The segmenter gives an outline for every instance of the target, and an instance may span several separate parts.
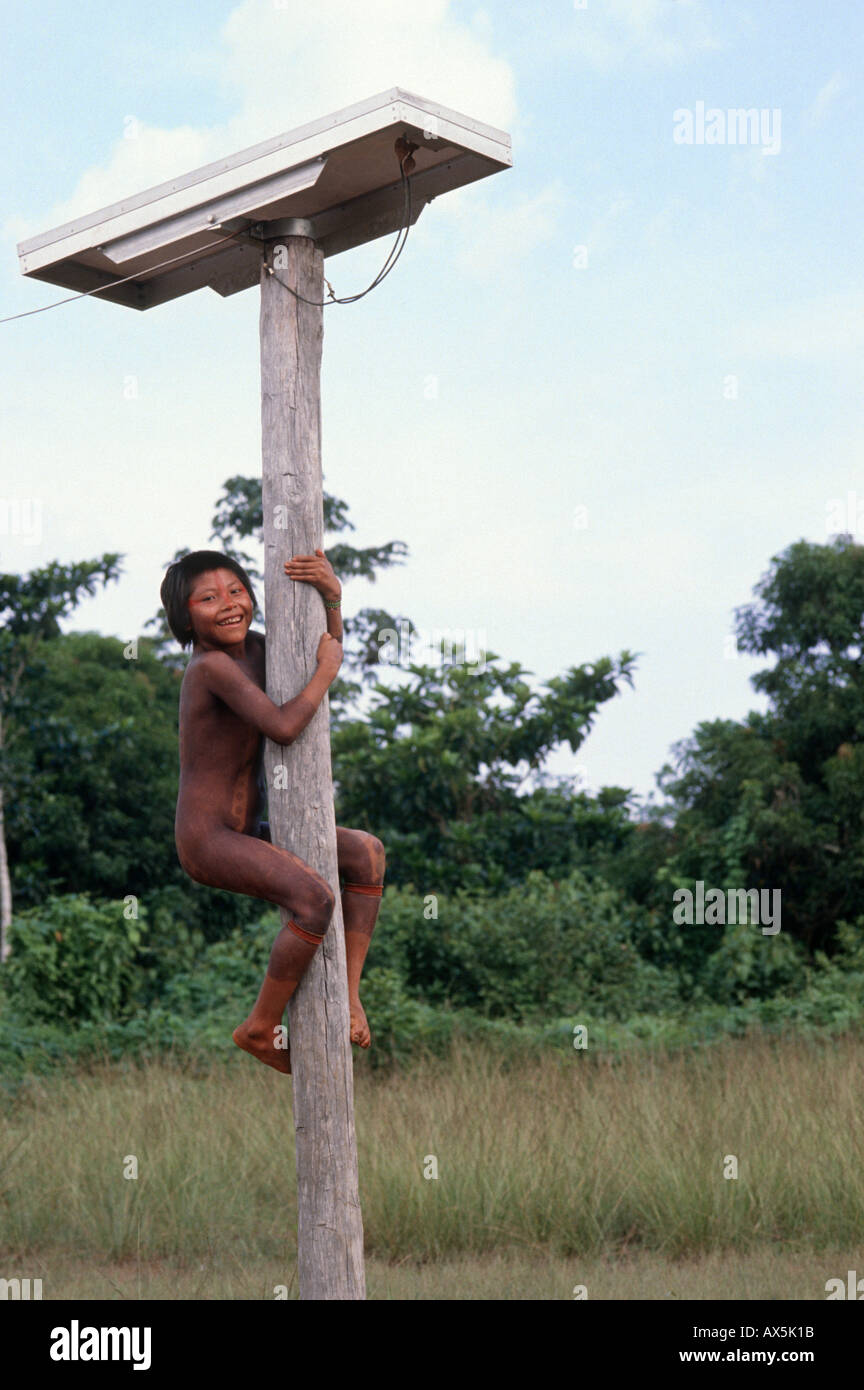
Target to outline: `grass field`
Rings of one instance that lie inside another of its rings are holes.
[[[833,1276],[846,1280],[847,1269],[864,1270],[864,1242],[855,1250],[814,1253],[766,1247],[743,1254],[717,1253],[676,1261],[648,1251],[622,1256],[546,1257],[511,1248],[489,1256],[424,1262],[409,1260],[391,1264],[369,1256],[366,1261],[367,1295],[370,1300],[572,1301],[579,1285],[589,1300],[730,1300],[820,1301],[826,1299],[825,1284]],[[129,1260],[115,1261],[48,1251],[34,1256],[2,1257],[7,1272],[43,1280],[43,1299],[102,1300],[274,1300],[277,1288],[286,1289],[289,1300],[298,1297],[293,1260],[248,1260],[238,1257],[202,1258],[196,1262]]]
[[[357,1077],[356,1109],[370,1297],[405,1299],[571,1299],[575,1285],[586,1285],[589,1298],[825,1298],[825,1280],[864,1267],[864,1124],[864,1042],[843,1038],[824,1043],[753,1038],[671,1056],[634,1053],[611,1064],[584,1052],[508,1065],[487,1050],[458,1049],[448,1061],[421,1061],[400,1072]],[[43,1297],[272,1298],[279,1284],[295,1297],[293,1129],[290,1120],[290,1081],[238,1055],[236,1062],[203,1075],[166,1064],[66,1073],[33,1080],[4,1106],[0,1136],[0,1276],[43,1277]],[[438,1179],[424,1178],[429,1155],[437,1159]],[[132,1156],[137,1159],[138,1179],[123,1178]]]

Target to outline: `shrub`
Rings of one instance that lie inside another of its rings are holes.
[[[407,993],[432,1004],[446,1002],[456,1008],[470,1008],[487,1017],[519,1021],[548,1020],[550,1016],[578,1013],[590,1003],[613,1018],[670,1007],[678,1000],[674,976],[643,961],[633,942],[635,909],[614,890],[575,871],[557,881],[536,870],[528,874],[522,886],[497,897],[478,892],[437,895],[437,917],[428,916],[427,896],[405,888],[385,893],[381,925],[372,941],[369,966],[394,969],[402,979]]]
[[[701,983],[708,998],[719,1003],[738,1003],[750,999],[764,999],[802,989],[806,981],[805,952],[802,944],[781,931],[773,935],[763,935],[759,926],[750,923],[726,924],[720,944],[707,960]]]
[[[121,1019],[131,1010],[134,991],[136,953],[146,927],[146,913],[140,907],[138,919],[124,917],[124,902],[91,902],[88,894],[54,896],[37,906],[14,916],[10,933],[11,952],[4,970],[4,986],[10,1005],[27,1020],[72,1023]]]

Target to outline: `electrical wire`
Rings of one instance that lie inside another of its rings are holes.
[[[298,300],[316,307],[326,307],[331,304],[346,304],[356,302],[377,287],[394,267],[406,243],[411,223],[412,199],[409,179],[404,169],[405,155],[400,161],[400,172],[404,190],[403,213],[403,225],[399,228],[396,239],[384,264],[375,278],[365,290],[349,296],[337,297],[326,280],[331,298],[321,301],[313,301],[301,295],[282,280],[278,282]],[[34,309],[0,318],[0,324],[6,323],[43,312],[77,300],[104,292],[134,280],[146,272],[139,271],[88,291],[82,292]],[[157,271],[177,264],[188,257],[201,254],[201,248],[175,256],[146,270],[148,277]],[[242,239],[235,234],[229,234],[207,244],[207,249],[230,240],[240,245]],[[243,240],[248,244],[248,236]]]
[[[0,318],[0,324],[36,314],[82,298],[91,296],[119,286],[137,278],[144,273],[140,270],[129,275],[88,291],[79,293],[32,310]],[[178,263],[192,255],[201,255],[200,248],[196,250],[180,254],[153,267],[148,267],[147,274],[151,274],[156,271]],[[229,235],[207,244],[213,246],[234,238]]]
[[[404,190],[403,213],[403,224],[397,233],[396,239],[384,264],[378,274],[366,289],[351,296],[337,297],[327,282],[331,298],[320,301],[313,301],[305,297],[281,280],[280,284],[297,299],[314,307],[327,307],[331,304],[344,304],[356,302],[377,287],[394,267],[406,243],[411,223],[412,200],[411,196],[410,181],[404,169],[404,163],[408,155],[400,159],[400,171]],[[272,267],[267,267],[272,275],[274,272]]]

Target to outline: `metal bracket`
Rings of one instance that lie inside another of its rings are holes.
[[[306,237],[315,241],[316,231],[314,220],[301,218],[281,218],[262,224],[255,224],[262,228],[262,234],[268,237],[279,236],[293,236]]]

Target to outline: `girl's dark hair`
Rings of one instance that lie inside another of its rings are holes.
[[[256,600],[251,581],[242,566],[230,556],[214,551],[200,550],[187,554],[169,566],[160,589],[160,596],[166,615],[169,628],[180,645],[185,648],[194,638],[188,611],[188,600],[196,578],[202,573],[221,568],[228,568],[240,579],[250,596],[254,609]]]

